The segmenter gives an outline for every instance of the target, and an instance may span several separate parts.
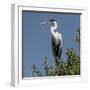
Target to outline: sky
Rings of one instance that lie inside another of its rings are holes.
[[[46,25],[40,25],[41,22],[46,21],[47,21],[53,18],[57,21],[58,25],[58,27],[57,31],[61,33],[62,34],[63,44],[62,50],[62,54],[61,58],[65,61],[64,62],[66,61],[66,56],[65,51],[66,53],[67,48],[73,48],[77,49],[78,47],[75,41],[76,31],[80,26],[80,14],[63,13],[44,12],[28,11],[23,11],[22,14],[22,18],[23,16],[22,21],[23,21],[22,25],[23,29],[22,28],[23,34],[23,76],[26,77],[31,77],[32,75],[32,65],[35,64],[38,69],[41,70],[43,69],[42,64],[43,66],[44,57],[47,56],[48,60],[48,64],[50,65],[54,65],[54,59],[51,46],[51,35],[50,28]]]

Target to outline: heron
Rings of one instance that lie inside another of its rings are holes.
[[[61,33],[57,31],[58,25],[57,21],[54,19],[50,19],[50,20],[43,22],[39,23],[42,25],[48,25],[50,27],[51,33],[51,46],[53,54],[55,61],[56,65],[58,65],[60,61],[61,57],[62,49],[63,43],[62,38],[62,34]]]

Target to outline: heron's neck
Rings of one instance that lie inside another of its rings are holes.
[[[54,33],[55,33],[57,28],[51,27],[51,33],[54,37]]]

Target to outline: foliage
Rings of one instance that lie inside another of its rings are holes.
[[[71,75],[80,75],[80,55],[78,55],[78,53],[77,54],[74,48],[69,48],[71,49],[67,49],[66,54],[67,58],[67,62],[61,62],[61,59],[58,65],[54,64],[56,65],[50,66],[48,64],[48,58],[46,57],[44,58],[43,69],[42,71],[39,71],[35,64],[32,66],[32,75],[33,77],[42,76],[56,76]],[[80,28],[78,28],[77,31],[76,37],[76,41],[79,46],[78,52],[79,51],[80,51]]]
[[[76,41],[79,46],[79,52],[80,50],[80,28],[78,28],[76,32]]]

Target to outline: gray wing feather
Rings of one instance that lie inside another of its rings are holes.
[[[52,48],[53,54],[56,59],[57,56],[60,60],[61,57],[62,49],[61,43],[61,41],[60,39],[58,44],[57,45],[55,39],[52,35]]]

